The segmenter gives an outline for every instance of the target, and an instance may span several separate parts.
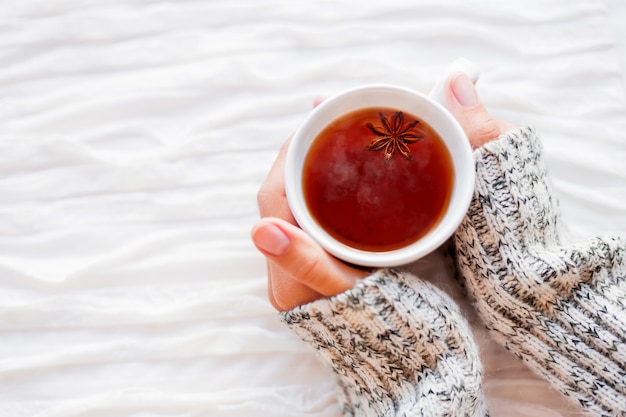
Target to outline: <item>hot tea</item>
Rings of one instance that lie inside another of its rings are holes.
[[[316,137],[306,158],[303,173],[303,185],[305,201],[311,214],[321,227],[337,240],[349,246],[365,251],[380,252],[398,249],[418,240],[436,226],[446,212],[451,196],[454,183],[454,170],[450,154],[440,136],[423,121],[407,113],[388,108],[365,108],[346,114],[332,122]]]

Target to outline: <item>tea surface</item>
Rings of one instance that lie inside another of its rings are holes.
[[[442,218],[449,203],[454,180],[454,174],[451,156],[440,136],[429,126],[414,116],[387,108],[366,108],[344,115],[325,128],[314,141],[305,161],[303,184],[306,203],[315,220],[333,237],[345,244],[362,250],[379,252],[393,250],[414,242],[430,231]]]

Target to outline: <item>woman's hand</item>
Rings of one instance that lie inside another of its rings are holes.
[[[268,269],[268,296],[273,306],[280,311],[290,310],[297,306],[325,297],[333,296],[353,287],[356,281],[368,275],[368,271],[352,267],[334,258],[297,226],[286,200],[283,177],[285,155],[289,140],[283,146],[269,174],[259,191],[257,196],[261,219],[252,229],[252,239],[256,246],[266,256]],[[459,122],[464,129],[474,149],[510,130],[513,126],[490,116],[480,101],[472,82],[465,74],[457,73],[451,77],[448,86],[444,92],[447,108]]]
[[[289,139],[282,147],[275,162],[257,195],[259,209],[262,219],[252,228],[252,239],[256,246],[266,256],[268,269],[268,295],[273,306],[280,311],[290,310],[297,306],[325,297],[332,296],[351,288],[356,280],[367,275],[365,271],[351,267],[333,257],[297,226],[286,199],[283,176],[285,154],[289,143]]]
[[[444,95],[446,102],[446,107],[461,125],[465,132],[473,149],[477,148],[507,132],[516,126],[493,117],[489,114],[479,98],[472,82],[466,74],[458,73],[451,76],[448,86],[444,91]]]

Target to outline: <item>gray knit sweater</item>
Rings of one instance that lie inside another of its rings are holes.
[[[626,239],[614,237],[600,237],[584,242],[566,242],[557,205],[552,193],[539,141],[532,128],[513,130],[475,152],[477,179],[474,196],[466,217],[452,240],[459,275],[481,318],[497,342],[513,352],[590,415],[626,415]],[[378,270],[350,290],[331,298],[317,301],[282,314],[283,321],[316,350],[321,358],[336,373],[341,392],[345,416],[488,416],[483,396],[481,366],[470,328],[451,298],[430,284],[400,269]]]

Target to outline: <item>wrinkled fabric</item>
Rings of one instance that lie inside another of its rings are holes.
[[[249,241],[249,230],[258,216],[255,195],[281,144],[310,110],[313,99],[366,83],[392,83],[427,91],[454,58],[465,55],[480,67],[479,94],[494,115],[519,124],[534,124],[544,141],[547,161],[566,221],[574,234],[626,231],[626,104],[623,74],[624,51],[610,3],[599,0],[498,2],[486,0],[297,1],[87,0],[7,0],[0,7],[0,415],[49,417],[170,416],[340,416],[335,382],[310,351],[278,321],[266,298],[265,263]],[[494,347],[478,322],[473,321],[485,365],[487,394],[493,416],[550,416],[569,412],[560,399],[512,357]],[[437,253],[410,267],[445,282],[449,271]]]

